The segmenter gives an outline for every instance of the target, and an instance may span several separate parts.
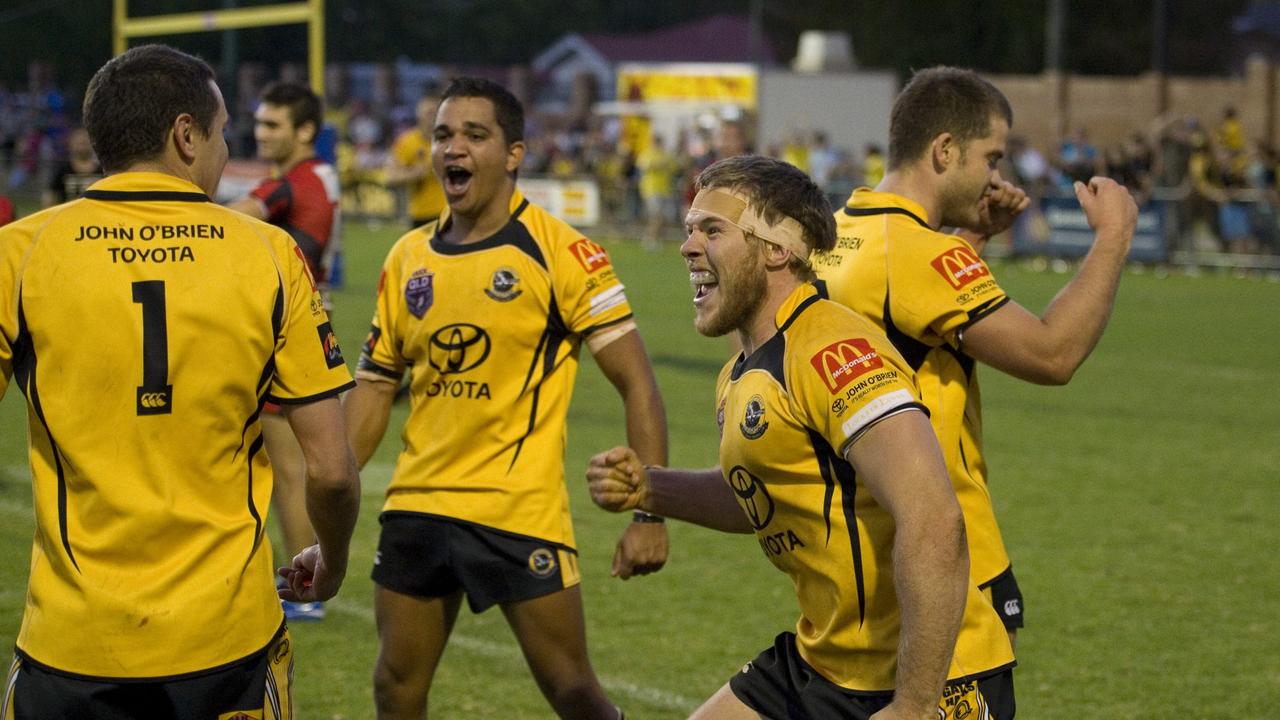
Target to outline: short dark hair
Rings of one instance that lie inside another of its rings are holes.
[[[192,116],[195,127],[207,137],[212,129],[219,106],[218,98],[209,83],[216,79],[212,68],[201,59],[164,45],[150,44],[133,48],[110,60],[95,73],[87,88],[83,105],[84,124],[103,169],[108,172],[118,172],[137,162],[153,159],[162,153],[173,120],[179,114],[188,113]]]
[[[944,66],[938,66],[917,72],[896,98],[891,112],[888,166],[891,170],[918,159],[935,137],[945,132],[951,132],[962,147],[971,140],[986,137],[991,131],[991,115],[1000,115],[1011,128],[1013,119],[1011,107],[1007,99],[994,85],[971,70]]]
[[[507,145],[524,140],[524,114],[522,105],[511,92],[496,82],[483,78],[463,76],[452,78],[441,97],[441,103],[452,97],[463,97],[484,98],[490,100],[494,107],[496,121],[503,132]]]
[[[280,81],[271,83],[264,88],[258,97],[261,103],[287,108],[295,130],[308,123],[312,123],[317,134],[321,128],[323,123],[323,105],[321,99],[307,86],[297,83]]]
[[[836,228],[832,210],[826,194],[801,170],[783,161],[759,155],[740,155],[717,161],[701,172],[695,182],[696,189],[722,188],[744,192],[752,198],[752,204],[768,224],[777,224],[784,216],[797,220],[803,231],[803,239],[811,251],[829,251],[834,247],[836,240]],[[793,268],[803,266],[802,275],[811,276],[806,258],[797,258]]]

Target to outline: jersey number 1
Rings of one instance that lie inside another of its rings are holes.
[[[143,384],[137,388],[137,415],[171,414],[172,385],[168,384],[168,356],[167,325],[164,281],[151,280],[132,283],[133,301],[142,305],[143,355]]]

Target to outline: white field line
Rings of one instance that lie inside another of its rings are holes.
[[[699,701],[677,694],[601,675],[600,682],[610,693],[626,697],[665,710],[690,712],[699,705]],[[450,637],[448,646],[456,646],[473,655],[496,660],[523,662],[522,655],[515,644],[501,644],[455,632]],[[327,602],[327,607],[338,612],[362,619],[371,625],[375,622],[373,609],[354,605],[339,600]]]

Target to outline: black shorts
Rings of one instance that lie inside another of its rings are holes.
[[[730,679],[730,687],[736,697],[754,711],[772,720],[865,720],[892,702],[892,692],[857,692],[839,686],[823,677],[803,660],[798,652],[793,632],[783,632],[776,637],[774,646],[766,650]],[[1012,720],[1015,710],[1011,667],[984,676],[948,682],[939,703],[940,720]]]
[[[293,666],[292,644],[287,630],[283,626],[267,648],[243,660],[218,668],[173,678],[153,679],[96,679],[66,674],[43,666],[19,654],[11,666],[0,716],[0,720],[155,720],[198,720],[262,718],[266,720],[290,720],[293,716],[291,689]]]
[[[995,578],[979,587],[991,602],[1008,631],[1013,631],[1024,627],[1024,610],[1023,597],[1011,566]]]
[[[479,613],[496,604],[504,604],[541,597],[576,585],[580,580],[576,551],[565,546],[444,517],[411,512],[387,511],[380,516],[381,532],[371,578],[380,586],[403,594],[421,597],[446,597],[461,591],[465,593],[472,612]]]

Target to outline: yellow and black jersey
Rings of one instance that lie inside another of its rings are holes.
[[[922,207],[904,197],[863,189],[855,190],[845,208],[836,214],[838,241],[834,251],[812,257],[818,276],[825,281],[832,299],[875,321],[915,372],[922,399],[927,407],[966,520],[971,559],[971,575],[978,584],[985,585],[1009,568],[1010,562],[993,511],[982,447],[981,408],[976,362],[960,349],[958,335],[967,327],[1003,306],[1009,300],[989,269],[965,239],[931,230]]]
[[[411,219],[423,221],[438,218],[447,206],[442,184],[433,171],[428,171],[426,175],[408,186],[407,210]],[[417,128],[412,128],[398,136],[392,146],[390,153],[397,163],[407,167],[425,163],[430,167],[430,157],[432,149],[432,139]]]
[[[96,182],[81,199],[41,212],[0,230],[0,394],[11,379],[27,398],[36,528],[26,608],[17,644],[19,653],[34,663],[75,675],[97,678],[170,677],[214,668],[262,651],[283,622],[273,583],[272,555],[263,524],[273,485],[257,418],[264,401],[307,403],[335,395],[352,383],[302,255],[285,232],[210,202],[194,185],[162,173],[123,173]]]
[[[383,509],[440,515],[572,547],[573,539],[563,467],[567,412],[582,340],[632,326],[631,311],[622,287],[605,250],[515,192],[511,200],[511,219],[497,234],[476,243],[448,245],[436,230],[449,222],[449,216],[404,235],[387,256],[379,286],[377,308],[357,373],[362,379],[399,379],[407,367],[411,376],[411,412],[402,434],[403,445]]]
[[[895,687],[900,621],[893,570],[894,519],[875,500],[844,456],[848,447],[876,422],[900,412],[923,412],[908,366],[874,324],[822,296],[822,287],[805,284],[791,294],[775,316],[779,332],[748,357],[740,357],[722,370],[717,388],[721,468],[753,528],[765,556],[794,581],[801,610],[796,632],[799,654],[825,678],[843,687],[864,692],[889,692]],[[1013,662],[1008,640],[997,614],[972,584],[949,676],[951,680],[982,675]]]

